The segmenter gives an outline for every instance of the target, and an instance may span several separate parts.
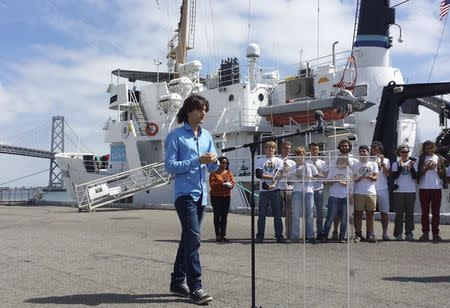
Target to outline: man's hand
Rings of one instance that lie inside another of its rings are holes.
[[[206,153],[202,155],[199,158],[200,163],[205,164],[212,163],[216,163],[217,161],[217,155],[214,153]]]

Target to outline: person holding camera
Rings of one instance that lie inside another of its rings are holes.
[[[294,179],[292,198],[292,224],[291,237],[293,241],[299,241],[300,237],[300,218],[303,217],[303,222],[305,225],[304,231],[305,229],[306,237],[304,234],[304,239],[311,244],[315,243],[313,224],[313,212],[314,190],[314,185],[311,179],[321,176],[318,172],[316,166],[305,161],[305,147],[297,147],[294,152],[295,155],[294,160],[296,165],[292,167],[288,174],[288,179]]]
[[[410,147],[405,144],[399,146],[396,151],[396,153],[399,158],[396,162],[393,162],[391,169],[391,173],[392,177],[395,181],[394,187],[393,200],[395,212],[395,219],[394,236],[397,241],[402,240],[403,226],[403,221],[405,225],[405,240],[410,241],[414,240],[413,232],[414,228],[414,208],[416,197],[416,186],[417,172],[414,166],[416,159],[409,157]]]
[[[283,228],[281,216],[281,194],[279,184],[274,178],[278,171],[283,169],[283,160],[275,156],[276,148],[276,144],[274,141],[265,142],[265,150],[266,156],[257,160],[256,165],[256,176],[260,181],[259,208],[256,241],[260,243],[264,241],[265,226],[267,210],[270,204],[274,218],[274,225],[276,241],[279,243],[285,243],[286,241],[283,235]]]
[[[226,237],[227,217],[229,212],[231,191],[235,185],[235,181],[232,173],[229,169],[229,160],[224,156],[218,157],[219,167],[215,172],[211,172],[209,178],[211,202],[213,210],[213,218],[216,237],[216,242],[230,242]]]
[[[371,155],[375,157],[375,161],[378,166],[379,174],[375,183],[377,199],[377,205],[380,212],[380,219],[382,227],[382,241],[389,241],[390,239],[387,233],[388,226],[389,222],[389,208],[390,206],[389,201],[388,178],[391,172],[390,167],[390,162],[388,158],[384,157],[383,152],[384,152],[384,148],[383,144],[379,141],[373,141],[371,145]]]
[[[433,242],[439,242],[442,240],[439,234],[440,212],[442,193],[442,189],[447,187],[445,167],[444,164],[444,158],[436,154],[437,147],[433,141],[427,140],[422,145],[422,150],[418,160],[415,165],[415,167],[418,173],[417,183],[419,184],[419,195],[422,213],[421,218],[422,229],[423,235],[418,239],[421,241],[429,241],[430,222],[429,219],[430,208],[431,206],[432,218],[431,226],[432,225]]]

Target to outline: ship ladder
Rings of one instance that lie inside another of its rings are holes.
[[[80,184],[75,186],[76,202],[77,202],[79,211],[86,210],[90,212],[94,209],[120,200],[131,196],[141,191],[146,191],[169,183],[171,178],[169,173],[165,170],[164,163],[153,163],[148,165],[101,178],[96,180]]]
[[[144,135],[144,134],[146,127],[146,120],[143,112],[141,107],[141,103],[138,101],[134,91],[133,89],[132,91],[130,91],[131,102],[131,106],[136,118],[140,134],[140,135]]]

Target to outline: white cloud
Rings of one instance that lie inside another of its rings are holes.
[[[32,51],[31,55],[19,57],[15,60],[0,64],[0,70],[8,70],[8,80],[0,80],[0,122],[1,138],[12,134],[23,126],[16,123],[26,123],[26,128],[32,128],[34,123],[47,119],[56,114],[62,114],[85,143],[95,151],[104,151],[102,127],[104,122],[111,114],[108,110],[108,97],[104,91],[110,80],[110,72],[115,68],[145,70],[155,70],[152,58],[165,60],[166,46],[179,20],[179,1],[158,1],[159,8],[156,1],[109,1],[85,0],[79,2],[76,8],[65,2],[49,2],[47,6],[42,6],[32,19],[34,26],[47,27],[49,33],[33,43],[24,41],[22,49]],[[276,65],[287,71],[298,66],[299,50],[303,49],[302,60],[317,58],[317,1],[279,1],[265,0],[251,1],[250,20],[248,1],[228,0],[224,1],[198,1],[195,49],[189,52],[190,60],[199,58],[203,63],[207,73],[217,69],[222,58],[237,56],[245,65],[245,49],[249,41],[258,43],[261,47],[261,57],[258,62],[263,66]],[[415,80],[421,76],[422,81],[426,81],[443,24],[437,18],[438,1],[412,1],[400,6],[397,11],[397,22],[401,25],[404,42],[400,44],[396,43],[392,50],[394,67],[399,59],[402,65],[403,74]],[[337,51],[350,50],[354,19],[354,1],[321,0],[320,17],[319,56],[331,54],[331,44],[338,40]],[[450,67],[444,64],[450,60],[450,45],[443,41],[433,76],[434,80],[445,80],[450,72]],[[396,27],[391,27],[394,38],[398,36]],[[3,31],[22,31],[16,28]],[[26,159],[26,168],[32,168]],[[22,168],[17,168],[17,172],[23,172]],[[0,167],[6,167],[2,160]]]

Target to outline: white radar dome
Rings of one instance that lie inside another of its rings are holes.
[[[246,57],[249,58],[255,57],[256,58],[260,56],[260,47],[256,43],[253,43],[249,44],[246,50]]]

